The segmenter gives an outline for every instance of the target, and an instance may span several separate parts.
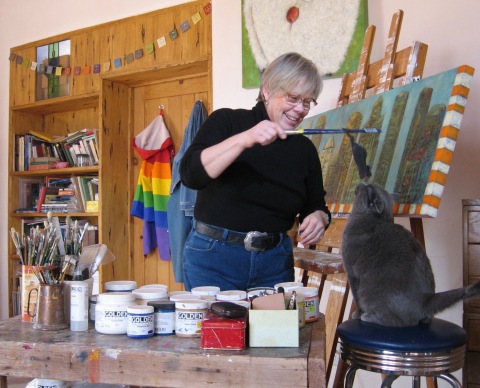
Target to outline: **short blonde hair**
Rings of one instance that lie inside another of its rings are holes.
[[[310,60],[295,52],[290,52],[282,55],[275,59],[263,72],[261,78],[259,95],[257,101],[265,101],[262,90],[264,87],[273,95],[277,95],[281,93],[289,92],[295,89],[299,91],[302,95],[311,95],[315,100],[320,93],[322,88],[322,81],[316,65]]]

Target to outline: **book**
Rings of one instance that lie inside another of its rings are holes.
[[[19,212],[36,211],[37,207],[37,203],[40,193],[41,187],[45,185],[43,178],[22,178],[18,180],[19,188],[19,208],[14,211]]]
[[[40,191],[38,200],[37,205],[37,211],[38,213],[42,212],[42,206],[44,203],[47,196],[48,194],[49,198],[53,195],[58,195],[58,188],[54,187],[43,186]]]
[[[54,138],[54,136],[44,132],[34,131],[32,130],[28,133],[40,139],[44,140],[48,142],[52,142]]]

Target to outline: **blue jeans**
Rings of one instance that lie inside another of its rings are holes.
[[[199,286],[217,286],[222,290],[245,290],[255,287],[272,287],[277,283],[294,281],[294,264],[292,246],[290,238],[286,235],[276,247],[262,252],[250,252],[240,245],[227,244],[224,239],[218,240],[200,233],[192,229],[187,237],[183,254],[184,283],[186,291]],[[224,232],[224,238],[228,232]]]

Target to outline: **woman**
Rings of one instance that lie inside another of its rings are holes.
[[[270,287],[277,283],[294,280],[292,245],[286,233],[292,226],[298,214],[300,222],[298,230],[303,244],[314,244],[320,240],[329,224],[330,214],[325,202],[321,167],[315,145],[305,136],[287,136],[285,132],[298,126],[314,104],[322,85],[318,70],[312,62],[296,53],[287,53],[274,60],[262,74],[258,103],[251,110],[239,109],[220,109],[212,113],[202,126],[182,160],[180,168],[182,181],[186,186],[198,190],[192,230],[187,238],[184,251],[184,280],[187,291],[196,286],[219,286],[222,290],[245,289],[256,287]]]

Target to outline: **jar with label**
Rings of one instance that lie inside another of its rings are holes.
[[[304,287],[302,288],[295,289],[298,295],[302,295],[304,298],[305,320],[306,323],[313,322],[318,320],[320,315],[319,308],[319,296],[317,287]]]
[[[153,307],[154,311],[154,335],[170,335],[175,334],[175,302],[165,300],[163,301],[154,301],[148,302],[148,305]]]
[[[284,292],[287,292],[292,290],[298,288],[304,287],[303,283],[299,282],[282,282],[284,283],[279,283],[274,285],[275,290],[278,291],[279,287],[282,287],[284,290]]]
[[[175,303],[176,312],[175,319],[175,334],[180,337],[201,337],[201,328],[203,319],[208,307],[208,302],[201,300],[180,300]]]
[[[225,290],[227,291],[222,291],[217,294],[216,296],[216,300],[219,301],[236,301],[247,300],[247,293],[246,291],[238,290]]]
[[[174,302],[181,300],[201,300],[201,296],[199,295],[195,295],[188,293],[190,294],[181,294],[171,295],[169,299]]]
[[[156,300],[164,299],[168,299],[168,291],[164,288],[140,288],[132,291],[132,293],[135,297],[135,303],[139,305],[147,305],[148,302]]]
[[[167,290],[168,293],[168,286],[163,284],[146,284],[148,285],[144,285],[138,288],[141,288],[139,289],[144,288],[163,288]]]
[[[93,323],[95,322],[95,309],[97,301],[97,295],[91,295],[89,299],[89,321]]]
[[[84,281],[72,281],[69,286],[70,286],[70,331],[88,331],[88,312],[89,308],[88,283]]]
[[[97,295],[97,302],[95,310],[95,330],[100,333],[107,334],[126,334],[128,321],[127,308],[129,306],[134,305],[135,296],[129,292],[110,292]]]
[[[137,284],[135,281],[125,280],[120,280],[118,281],[110,281],[105,283],[105,292],[130,292],[137,288]]]
[[[152,337],[154,333],[154,309],[152,306],[144,305],[134,305],[127,307],[127,314],[128,318],[127,327],[127,336],[131,338],[135,338],[139,339]]]

